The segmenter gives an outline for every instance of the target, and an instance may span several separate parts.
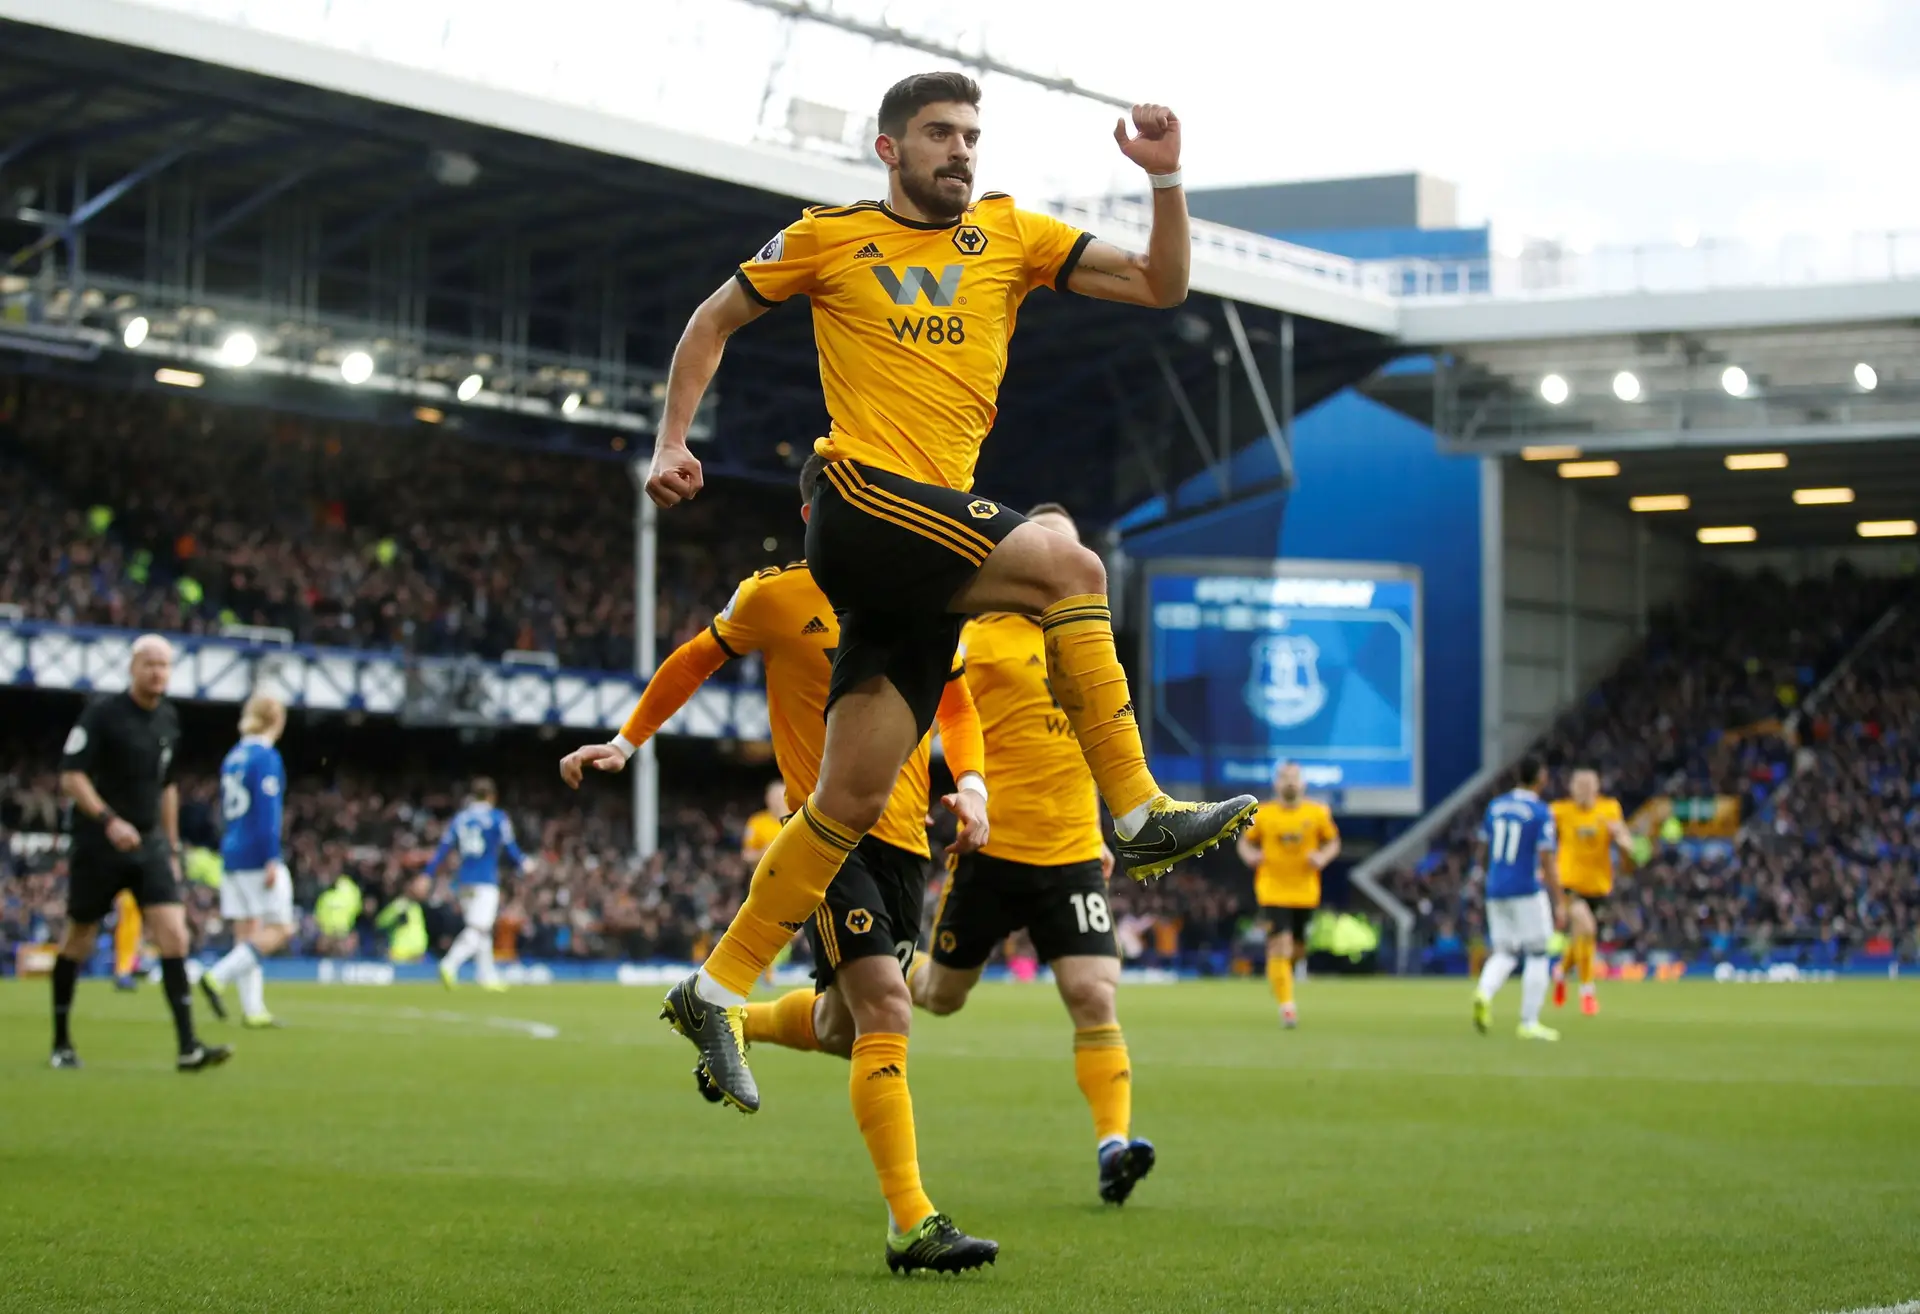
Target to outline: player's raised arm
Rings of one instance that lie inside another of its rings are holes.
[[[670,507],[696,496],[704,485],[700,464],[687,446],[687,435],[696,411],[718,369],[727,339],[737,330],[763,314],[768,307],[754,300],[737,280],[730,279],[695,310],[677,344],[669,370],[665,410],[646,484],[646,493],[659,507]]]
[[[583,746],[564,757],[560,764],[560,773],[567,786],[578,789],[587,767],[606,772],[621,772],[633,753],[691,698],[692,694],[732,657],[711,627],[675,649],[657,669],[619,733],[611,741]]]
[[[1181,134],[1178,117],[1165,105],[1144,104],[1133,106],[1131,134],[1126,119],[1117,121],[1114,135],[1121,151],[1147,173],[1152,193],[1152,219],[1147,251],[1140,255],[1097,239],[1085,247],[1068,280],[1068,290],[1094,298],[1153,308],[1169,308],[1180,305],[1187,297],[1191,259],[1189,217],[1180,168]]]

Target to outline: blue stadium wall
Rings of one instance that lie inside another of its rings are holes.
[[[1481,481],[1477,459],[1441,456],[1431,429],[1347,389],[1297,418],[1294,427],[1295,486],[1291,494],[1271,487],[1224,506],[1212,473],[1194,476],[1173,493],[1173,517],[1160,497],[1134,509],[1118,523],[1124,551],[1136,561],[1165,557],[1296,558],[1401,562],[1418,565],[1423,575],[1424,793],[1430,807],[1481,766],[1482,656]],[[1232,464],[1232,488],[1255,488],[1278,481],[1278,465],[1270,444],[1260,443],[1237,452]],[[1423,369],[1425,362],[1409,360],[1399,368]]]

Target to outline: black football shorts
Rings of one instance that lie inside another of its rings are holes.
[[[863,839],[836,874],[824,898],[805,928],[814,958],[816,991],[828,989],[840,965],[863,957],[896,957],[903,972],[910,966],[917,944],[930,860],[869,836]]]
[[[841,630],[828,696],[828,707],[847,691],[881,675],[889,680],[913,709],[921,735],[932,725],[952,663],[964,617],[946,610],[953,597],[975,576],[992,550],[1026,519],[1004,505],[968,492],[922,483],[846,460],[829,463],[810,504],[805,552],[812,575],[836,610]]]
[[[1050,866],[1022,863],[974,852],[954,858],[934,922],[932,957],[941,965],[968,971],[985,963],[997,945],[1018,929],[1026,929],[1042,963],[1069,956],[1119,956],[1100,860]]]

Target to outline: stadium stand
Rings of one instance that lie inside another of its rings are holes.
[[[751,868],[740,859],[740,835],[764,769],[736,781],[671,791],[663,796],[660,852],[641,865],[629,857],[627,802],[619,789],[575,794],[530,772],[515,773],[507,805],[526,851],[539,859],[532,875],[508,880],[502,920],[514,925],[510,944],[523,960],[603,959],[684,961],[702,956],[740,903]],[[374,923],[377,910],[408,889],[461,798],[444,771],[367,766],[324,773],[294,771],[285,807],[289,861],[302,914],[293,953],[384,957]],[[62,808],[51,756],[15,742],[0,760],[0,960],[16,945],[56,938],[64,920],[65,866],[51,838],[60,831]],[[1220,970],[1250,908],[1234,888],[1189,870],[1150,889],[1115,888],[1114,907],[1128,959],[1144,965]],[[217,844],[217,779],[203,770],[182,777],[182,831],[189,844]],[[319,893],[344,873],[362,892],[362,912],[351,938],[328,942],[311,912]],[[459,930],[455,893],[443,875],[422,898],[436,952]],[[193,887],[189,915],[203,949],[225,945],[213,889]],[[951,822],[935,818],[935,845],[951,841]],[[937,880],[927,900],[938,900]]]
[[[10,511],[0,529],[0,602],[19,604],[30,618],[198,633],[229,623],[282,627],[312,644],[493,657],[512,649],[553,652],[565,666],[630,670],[633,626],[632,489],[620,464],[476,444],[421,424],[411,431],[348,421],[332,422],[170,396],[86,390],[49,381],[15,382],[0,400],[0,496]],[[741,575],[799,555],[799,527],[787,486],[740,485],[729,498],[694,505],[661,536],[657,630],[662,645],[679,643],[704,625]]]
[[[1683,603],[1659,617],[1648,641],[1532,747],[1554,767],[1556,797],[1575,765],[1594,765],[1629,815],[1653,798],[1737,798],[1744,825],[1732,843],[1658,842],[1638,870],[1624,871],[1601,925],[1602,943],[1635,952],[1718,953],[1796,942],[1810,953],[1841,954],[1875,936],[1896,941],[1912,935],[1914,807],[1893,802],[1895,773],[1912,759],[1900,730],[1916,720],[1910,692],[1887,686],[1912,666],[1912,621],[1877,634],[1812,715],[1801,718],[1802,704],[1905,592],[1911,582],[1863,576],[1842,564],[1831,576],[1788,582],[1772,574],[1706,573]],[[1389,873],[1388,886],[1417,913],[1428,969],[1440,970],[1484,934],[1483,907],[1470,877],[1473,832],[1487,801],[1505,782],[1462,804],[1420,863]]]

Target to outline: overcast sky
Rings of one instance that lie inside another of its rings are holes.
[[[1117,95],[1166,101],[1183,116],[1189,186],[1423,170],[1459,184],[1461,222],[1492,222],[1502,245],[1526,235],[1606,244],[1704,235],[1770,242],[1784,235],[1920,228],[1920,168],[1915,168],[1914,125],[1920,125],[1920,0],[1314,0],[966,0],[833,0],[838,10],[948,39]],[[487,0],[157,0],[224,17],[246,8],[259,25],[333,41],[734,140],[750,140],[794,95],[868,116],[888,81],[939,61],[806,24],[793,24],[734,0]],[[1091,194],[1136,185],[1109,138],[1112,111],[1002,78],[988,78],[980,185],[1022,193]]]

